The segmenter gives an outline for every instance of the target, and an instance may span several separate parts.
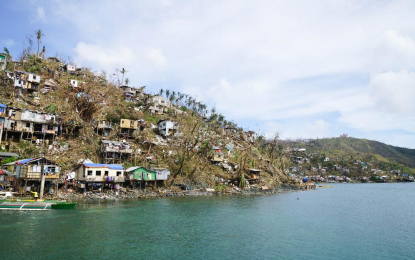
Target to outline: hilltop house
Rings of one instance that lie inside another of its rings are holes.
[[[171,106],[171,102],[169,101],[165,98],[161,96],[157,95],[156,95],[147,101],[147,105],[149,105],[151,106],[147,109],[151,112],[149,113],[158,114],[162,114],[168,110]]]
[[[134,150],[133,149],[131,145],[127,142],[112,141],[102,140],[101,143],[101,150],[103,161],[106,163],[121,163],[125,160],[129,159],[132,155]]]
[[[120,89],[123,93],[125,101],[137,101],[138,98],[142,98],[144,97],[143,90],[128,86],[124,85],[119,87]]]
[[[175,133],[178,132],[179,128],[179,124],[176,122],[175,122],[168,120],[159,120],[158,125],[158,132],[165,137],[168,136],[170,136]]]
[[[75,177],[76,181],[84,182],[87,184],[84,188],[88,189],[88,186],[92,186],[92,183],[97,183],[101,185],[105,183],[110,184],[113,186],[118,187],[118,185],[113,185],[116,184],[122,183],[125,181],[124,170],[124,166],[117,164],[103,164],[87,163],[83,163],[78,165],[76,169],[76,175]]]

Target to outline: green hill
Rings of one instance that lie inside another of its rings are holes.
[[[349,156],[360,157],[367,157],[369,156],[376,157],[381,161],[385,161],[385,162],[401,164],[407,167],[415,168],[415,149],[403,148],[385,144],[377,141],[347,137],[341,137],[337,138],[315,139],[304,144],[307,148],[308,153],[318,152],[319,153],[325,153],[327,156],[344,158]]]

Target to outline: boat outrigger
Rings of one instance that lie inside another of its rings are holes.
[[[37,200],[37,201],[30,199],[17,199],[12,197],[10,192],[7,192],[3,198],[4,199],[0,199],[0,210],[14,210],[37,211],[43,211],[53,209],[73,209],[77,203],[74,202],[61,201],[47,200]]]

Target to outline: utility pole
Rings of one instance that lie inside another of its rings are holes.
[[[40,199],[44,198],[43,197],[44,191],[45,180],[44,165],[42,165],[41,170],[41,182],[40,195]]]

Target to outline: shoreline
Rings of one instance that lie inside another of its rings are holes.
[[[283,184],[271,189],[252,188],[250,189],[230,189],[225,192],[211,191],[204,189],[185,190],[175,191],[168,189],[161,189],[157,191],[150,191],[127,189],[124,191],[114,191],[94,192],[90,191],[83,193],[60,193],[56,196],[45,196],[44,199],[55,199],[72,201],[77,202],[96,201],[94,200],[105,201],[127,200],[144,199],[170,198],[181,197],[189,197],[212,196],[248,195],[257,195],[276,194],[300,191],[304,191],[307,189],[290,184]]]

